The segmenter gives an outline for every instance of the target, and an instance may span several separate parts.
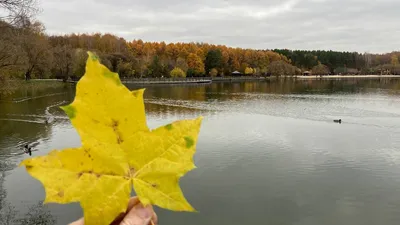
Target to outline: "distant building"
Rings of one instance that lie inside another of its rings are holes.
[[[303,74],[303,76],[307,76],[311,75],[311,72],[309,71],[304,71]]]
[[[240,76],[243,74],[238,71],[235,71],[230,74],[233,76]]]

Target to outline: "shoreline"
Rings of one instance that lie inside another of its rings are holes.
[[[155,80],[143,79],[121,80],[122,83],[127,84],[205,84],[212,83],[212,80],[210,79],[186,79],[178,80],[170,79],[166,78],[166,79]]]
[[[294,76],[294,78],[299,79],[331,79],[350,78],[400,78],[400,75],[327,75],[319,76],[315,75],[307,76],[303,76],[299,75],[301,76]]]
[[[328,79],[369,79],[392,78],[400,78],[400,75],[330,75],[318,76],[314,75],[308,76],[296,75],[298,76],[283,76],[277,77],[273,76],[265,77],[253,77],[249,76],[233,77],[201,77],[179,78],[140,78],[126,79],[122,78],[121,82],[125,84],[209,84],[215,82],[229,82],[252,81],[260,81],[280,79],[294,79],[305,80]],[[33,79],[30,81],[54,81],[63,82],[62,80],[56,79]],[[67,83],[77,83],[77,81],[68,80]]]

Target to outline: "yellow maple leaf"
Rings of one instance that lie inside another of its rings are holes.
[[[195,168],[193,159],[202,117],[192,120],[182,120],[151,130],[147,127],[146,122],[143,98],[143,90],[130,91],[121,83],[118,74],[110,72],[106,67],[101,64],[96,56],[89,52],[85,74],[77,84],[76,97],[70,105],[62,107],[68,116],[81,138],[82,146],[78,148],[72,148],[61,150],[55,150],[46,155],[25,160],[20,164],[25,166],[29,174],[40,181],[44,186],[46,193],[45,203],[53,202],[58,203],[80,202],[84,212],[85,224],[110,224],[121,212],[125,212],[129,199],[132,186],[143,205],[152,204],[175,211],[194,211],[193,207],[186,200],[179,186],[179,179],[186,173]]]

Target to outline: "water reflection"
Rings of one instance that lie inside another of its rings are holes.
[[[35,205],[31,206],[26,214],[21,214],[16,207],[9,202],[7,198],[7,191],[4,186],[5,178],[7,174],[15,165],[14,165],[6,160],[0,162],[0,220],[0,224],[5,225],[12,225],[16,224],[27,225],[52,225],[56,223],[55,219],[50,213],[47,206],[43,205],[43,202],[39,202]]]
[[[163,224],[211,224],[285,224],[308,225],[331,224],[373,225],[377,224],[394,225],[400,221],[400,197],[397,193],[400,185],[400,153],[397,148],[400,144],[400,79],[369,79],[361,80],[345,80],[290,80],[255,82],[214,83],[207,85],[162,85],[146,86],[145,102],[149,126],[153,128],[177,119],[192,118],[201,115],[205,117],[201,130],[195,161],[198,168],[183,178],[181,185],[188,199],[200,213],[177,213],[156,209]],[[21,168],[15,168],[21,160],[30,156],[21,153],[20,145],[37,143],[35,155],[42,155],[51,150],[80,145],[79,137],[64,114],[57,106],[71,102],[74,96],[74,87],[70,86],[61,90],[53,89],[16,93],[6,101],[0,102],[0,155],[7,180],[2,178],[0,190],[5,191],[4,198],[11,208],[2,207],[2,211],[13,209],[24,224],[35,224],[40,215],[50,215],[47,223],[67,224],[83,215],[78,204],[50,205],[42,211],[37,203],[44,198],[44,192],[40,183],[32,178]],[[49,117],[55,118],[49,125],[42,122]],[[333,119],[342,119],[342,124],[334,124]],[[129,85],[132,90],[145,86]]]
[[[56,224],[56,220],[51,214],[46,205],[43,204],[43,202],[38,202],[37,204],[29,207],[28,212],[24,217],[16,220],[17,223],[22,225],[51,225]]]

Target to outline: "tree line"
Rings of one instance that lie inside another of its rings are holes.
[[[287,57],[293,65],[303,70],[310,70],[315,74],[400,74],[400,69],[399,60],[400,52],[394,52],[382,54],[376,54],[352,52],[324,51],[311,51],[299,50],[275,49],[274,51]]]
[[[104,64],[111,70],[119,73],[121,77],[154,77],[217,76],[228,76],[235,71],[248,75],[264,75],[270,72],[274,72],[274,64],[278,70],[284,68],[289,75],[296,69],[290,63],[287,57],[270,50],[259,50],[232,48],[222,45],[214,45],[203,43],[182,43],[146,42],[139,40],[129,41],[111,34],[72,34],[60,36],[50,36],[45,33],[43,25],[39,22],[32,22],[26,19],[15,25],[10,24],[4,21],[0,22],[0,70],[1,76],[28,78],[80,78],[83,74],[88,50],[98,54]]]
[[[224,45],[215,45],[204,43],[180,43],[148,42],[137,40],[129,41],[111,34],[86,34],[46,35],[44,25],[37,21],[33,21],[28,17],[23,17],[11,23],[4,20],[0,21],[0,81],[9,78],[22,78],[28,80],[32,78],[39,78],[78,79],[85,73],[85,64],[88,50],[98,54],[104,64],[111,70],[119,73],[122,78],[163,77],[225,76],[229,76],[233,74],[259,76],[299,75],[307,71],[316,75],[333,74],[400,74],[399,58],[400,52],[395,52],[384,54],[372,54],[352,52],[322,51],[310,51],[279,49],[271,50],[259,50],[228,47]]]

